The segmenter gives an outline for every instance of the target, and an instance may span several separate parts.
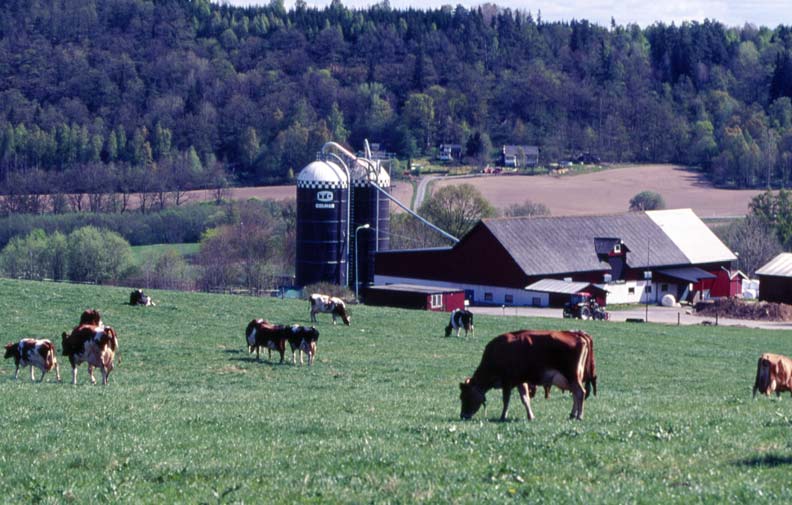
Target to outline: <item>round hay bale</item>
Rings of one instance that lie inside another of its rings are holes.
[[[661,305],[665,307],[672,307],[676,306],[676,301],[675,297],[671,294],[666,294],[662,297],[661,301]]]

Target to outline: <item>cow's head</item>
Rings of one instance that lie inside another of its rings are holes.
[[[450,324],[445,327],[445,337],[450,337],[452,331],[452,327]]]
[[[80,321],[79,325],[86,325],[101,326],[102,324],[100,315],[98,311],[94,309],[87,309],[81,314]]]
[[[349,326],[351,322],[351,317],[346,310],[345,306],[342,304],[336,304],[335,309],[335,313],[341,318],[345,325]]]
[[[486,403],[486,398],[479,388],[472,384],[470,379],[466,379],[466,381],[460,384],[460,389],[461,411],[460,415],[461,419],[465,420],[469,419],[478,411],[480,407]]]
[[[5,354],[4,359],[10,358],[16,356],[18,353],[18,345],[14,343],[9,343],[5,345]]]

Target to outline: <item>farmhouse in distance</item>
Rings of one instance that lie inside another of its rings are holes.
[[[657,211],[632,212],[619,215],[483,219],[453,247],[415,250],[381,251],[376,254],[374,285],[401,283],[463,288],[470,303],[486,305],[543,306],[560,305],[576,292],[588,289],[604,296],[608,303],[660,302],[666,294],[678,301],[733,295],[740,292],[742,277],[730,271],[731,265],[737,258],[689,208]]]

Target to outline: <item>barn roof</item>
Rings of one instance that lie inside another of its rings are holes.
[[[599,237],[612,237],[621,239],[629,251],[626,261],[631,268],[674,266],[732,261],[736,258],[689,208],[667,211],[633,212],[615,215],[486,219],[481,222],[509,253],[524,272],[529,276],[588,271],[610,271],[610,266],[595,250],[595,239]]]
[[[760,275],[780,277],[792,277],[792,253],[781,253],[775,257],[769,262],[757,270],[755,274]]]
[[[526,287],[525,290],[531,291],[552,293],[569,294],[574,294],[583,291],[592,286],[592,284],[587,282],[570,282],[562,280],[552,279],[543,279]]]
[[[412,293],[435,294],[453,293],[465,291],[461,288],[422,285],[401,283],[399,284],[393,284],[370,286],[366,289],[370,290],[387,291]]]

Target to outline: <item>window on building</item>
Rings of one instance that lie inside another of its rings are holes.
[[[507,304],[513,304],[513,295],[509,294],[506,294],[504,297],[504,303]]]
[[[485,292],[484,295],[484,301],[487,302],[492,302],[494,298],[493,297],[493,293],[489,292]]]
[[[652,293],[652,287],[651,285],[647,285],[646,288],[646,292],[648,293]]]
[[[668,284],[662,284],[661,287],[661,291],[668,291]]]
[[[629,287],[628,290],[628,294],[635,294],[635,288],[633,287]]]
[[[434,294],[432,295],[431,296],[431,308],[438,308],[442,307],[443,301],[442,294]]]
[[[532,297],[532,305],[537,307],[541,306],[541,298],[539,297]]]

